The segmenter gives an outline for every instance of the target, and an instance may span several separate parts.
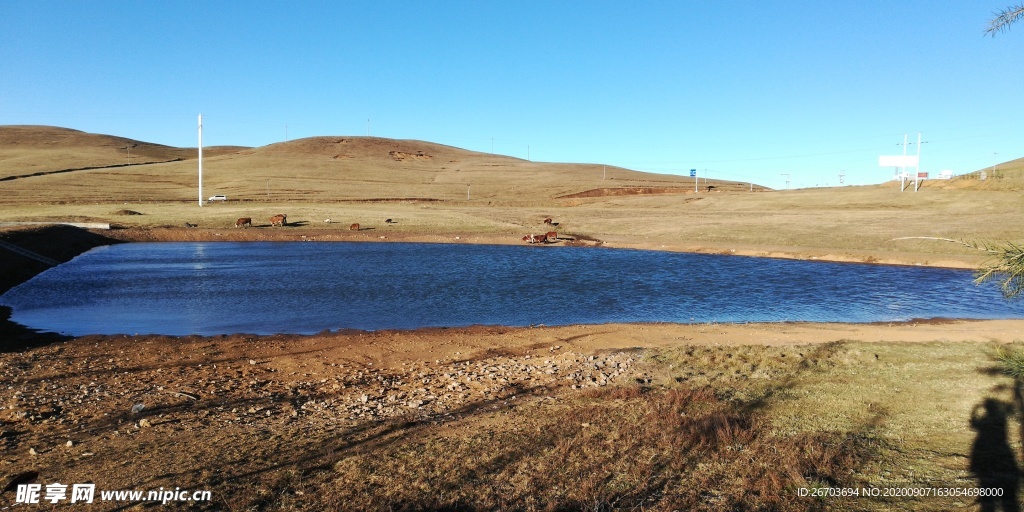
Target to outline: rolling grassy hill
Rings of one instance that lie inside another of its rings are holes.
[[[121,166],[129,164],[137,165],[155,162],[196,159],[197,151],[193,148],[178,148],[107,135],[93,134],[65,128],[41,126],[0,126],[0,179],[36,174],[87,168]],[[203,149],[210,156],[232,152],[244,148],[232,147],[212,147]]]
[[[104,222],[126,227],[177,228],[187,222],[211,229],[231,228],[240,216],[263,221],[276,213],[287,213],[291,225],[334,236],[354,222],[375,229],[363,237],[428,235],[452,240],[475,233],[512,241],[543,228],[539,221],[550,216],[560,222],[559,231],[600,239],[614,246],[861,261],[964,265],[979,261],[981,254],[954,244],[900,237],[935,237],[977,240],[1020,240],[1019,224],[1024,223],[1021,160],[996,166],[997,174],[983,182],[966,176],[953,180],[927,180],[919,192],[900,192],[898,181],[875,185],[773,191],[744,183],[709,180],[696,194],[690,177],[644,173],[612,166],[534,162],[419,141],[347,136],[314,137],[253,148],[204,148],[204,197],[224,193],[231,201],[197,208],[197,151],[49,127],[0,127],[0,222]],[[132,166],[126,166],[129,145],[134,144]],[[397,224],[383,226],[386,218],[399,219]],[[136,164],[136,158],[159,163]],[[124,216],[127,210],[143,215]]]
[[[448,200],[474,199],[505,203],[535,203],[566,196],[589,197],[629,194],[668,194],[692,191],[693,183],[688,177],[652,174],[593,164],[565,164],[533,162],[511,157],[475,152],[428,142],[367,137],[338,137],[305,138],[256,148],[222,147],[204,148],[204,190],[239,200],[314,201],[405,199]],[[50,127],[0,126],[0,179],[7,178],[8,202],[191,201],[196,197],[197,177],[196,149],[176,148],[115,137]],[[749,189],[747,184],[714,180],[700,186],[714,186],[718,190]],[[128,147],[132,147],[132,165],[127,166]]]

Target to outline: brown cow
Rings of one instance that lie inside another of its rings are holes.
[[[551,224],[553,223],[553,219],[551,218],[545,218],[543,222],[543,223],[547,224]]]
[[[245,227],[251,227],[252,223],[252,219],[247,217],[248,218],[240,218],[236,220],[235,226],[236,228]]]
[[[523,237],[522,240],[526,242],[531,244],[540,243],[547,243],[547,236],[543,235],[535,235],[531,234]]]
[[[270,218],[271,226],[285,226],[286,222],[287,216],[283,214],[279,214]]]
[[[361,229],[360,224],[356,223],[354,223],[350,225],[350,230],[358,231]]]
[[[545,237],[545,241],[557,241],[558,239],[558,233],[553,231],[551,232],[546,233]]]

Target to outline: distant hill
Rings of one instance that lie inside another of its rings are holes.
[[[204,192],[227,195],[231,200],[348,201],[413,200],[484,200],[492,202],[536,203],[558,198],[583,202],[592,198],[693,193],[694,182],[688,177],[640,172],[613,166],[535,162],[506,156],[477,152],[429,142],[372,137],[322,136],[277,143],[255,148],[204,148]],[[48,196],[73,194],[75,201],[110,201],[124,196],[135,200],[170,201],[193,199],[197,183],[195,148],[177,148],[53,127],[0,126],[0,178],[15,197],[28,201],[47,201]],[[705,191],[724,192],[751,189],[747,183],[712,180],[698,185]],[[131,146],[132,166],[127,164],[127,146]]]
[[[1024,158],[1020,158],[954,177],[950,180],[929,180],[929,186],[934,188],[947,189],[978,190],[1024,191]]]
[[[197,159],[197,148],[179,148],[134,140],[122,137],[89,133],[71,129],[46,126],[27,126],[9,125],[0,127],[0,178],[73,169],[127,165],[129,161],[133,165],[147,163]],[[204,156],[214,156],[246,149],[239,147],[204,147]]]

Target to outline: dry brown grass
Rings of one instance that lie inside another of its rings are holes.
[[[974,498],[815,498],[799,496],[798,489],[889,487],[973,487],[978,484],[969,469],[977,433],[971,427],[972,410],[986,399],[1011,400],[1005,377],[989,371],[993,347],[954,342],[914,345],[838,342],[819,346],[688,347],[648,352],[643,368],[651,379],[583,392],[541,391],[475,405],[447,418],[382,424],[355,435],[343,433],[326,461],[305,470],[280,473],[263,487],[262,497],[237,509],[282,510],[330,509],[369,510],[945,510],[968,507]],[[1009,441],[1020,458],[1020,426],[1013,419]]]
[[[711,182],[720,188],[694,194],[688,177],[649,174],[609,167],[607,180],[602,180],[602,165],[549,164],[466,151],[431,143],[360,137],[317,137],[252,149],[226,148],[204,159],[204,196],[227,194],[230,202],[197,207],[195,160],[79,171],[3,181],[0,221],[91,221],[143,227],[181,226],[186,222],[212,228],[229,228],[238,217],[264,218],[285,211],[295,227],[328,232],[353,223],[380,228],[387,217],[400,221],[386,229],[400,233],[428,233],[458,236],[474,233],[508,235],[511,241],[539,228],[539,220],[550,216],[560,223],[559,232],[583,235],[619,246],[842,260],[966,266],[977,265],[983,257],[964,247],[920,240],[892,241],[899,237],[918,236],[1020,241],[1017,226],[1024,223],[1024,198],[1013,188],[963,186],[970,180],[926,181],[920,192],[900,192],[896,183],[875,186],[748,193],[746,184]],[[1,128],[0,136],[0,176],[18,175],[35,168],[76,167],[102,160],[121,164],[124,140],[76,132],[62,148],[59,164],[50,162],[53,148],[42,143],[47,137],[69,134],[36,129],[33,143],[12,143],[11,127]],[[660,194],[622,195],[557,199],[562,196],[600,190],[657,190]],[[1022,171],[1004,168],[1001,179],[984,182],[1016,183]],[[166,158],[186,150],[156,147],[153,158]],[[125,208],[144,214],[130,217],[115,214]],[[661,195],[666,190],[685,192]]]

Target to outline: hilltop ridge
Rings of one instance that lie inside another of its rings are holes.
[[[242,200],[328,201],[409,198],[436,200],[478,199],[508,203],[547,201],[557,198],[580,198],[612,196],[680,194],[693,191],[694,180],[684,176],[649,173],[598,164],[536,162],[513,157],[479,152],[431,142],[356,136],[316,136],[255,147],[204,147],[204,184],[209,190]],[[56,192],[78,191],[75,201],[119,200],[126,181],[132,184],[126,199],[149,201],[182,201],[195,196],[197,151],[193,148],[179,148],[62,128],[37,126],[0,126],[0,180],[11,181],[12,200],[52,201]],[[699,185],[710,190],[750,190],[751,185],[712,179]]]

